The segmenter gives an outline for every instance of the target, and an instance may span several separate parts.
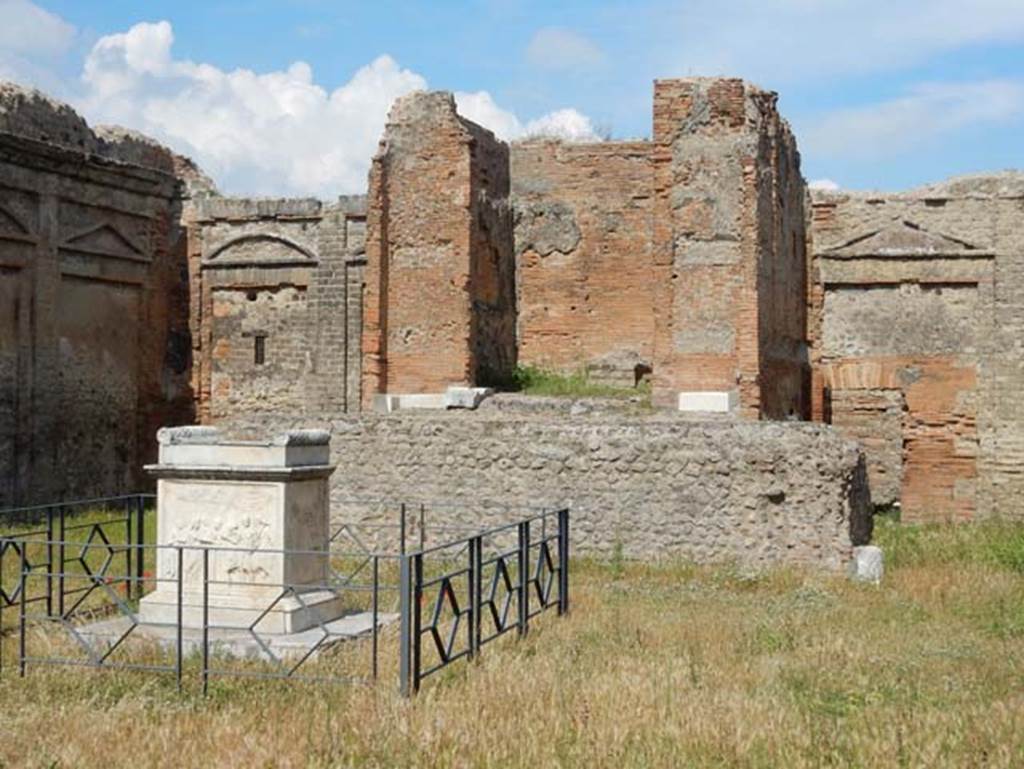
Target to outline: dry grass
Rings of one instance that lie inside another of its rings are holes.
[[[571,618],[541,617],[526,640],[488,646],[480,662],[460,665],[431,683],[411,702],[401,700],[388,680],[376,688],[218,680],[207,700],[193,693],[178,695],[168,679],[149,675],[38,669],[22,682],[6,671],[0,685],[0,766],[234,766],[753,767],[1024,766],[1024,550],[1024,528],[1007,526],[920,530],[882,526],[880,537],[891,556],[887,579],[881,589],[787,569],[752,578],[727,568],[695,568],[683,564],[577,563],[574,574],[574,606]]]

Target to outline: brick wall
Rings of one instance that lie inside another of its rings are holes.
[[[738,80],[718,79],[656,80],[654,102],[654,225],[653,229],[655,318],[654,353],[654,402],[670,407],[679,390],[738,390],[741,414],[750,418],[800,415],[806,411],[806,353],[802,321],[804,313],[803,182],[799,172],[799,159],[790,131],[775,109],[776,96]]]
[[[1019,342],[1023,245],[1019,224],[1024,207],[1024,182],[999,176],[957,180],[901,195],[815,193],[812,215],[813,252],[810,301],[815,418],[830,420],[853,435],[863,431],[857,411],[866,400],[901,403],[900,452],[893,451],[891,437],[880,446],[865,442],[872,475],[902,479],[898,489],[885,485],[878,501],[900,501],[907,520],[965,519],[980,515],[1020,516],[1021,471],[1024,449],[1018,437],[1024,424],[1024,413],[1017,404],[1024,379],[1024,353]],[[879,427],[889,434],[889,418],[880,418]]]
[[[569,373],[585,369],[597,380],[632,386],[638,376],[651,366],[654,329],[651,251],[651,145],[647,142],[609,142],[593,144],[570,144],[546,139],[512,144],[511,157],[518,268],[519,362]]]
[[[193,308],[200,397],[200,415],[208,421],[240,412],[290,410],[298,413],[359,407],[359,333],[364,257],[365,199],[352,195],[329,205],[313,199],[263,199],[209,198],[197,205],[193,227],[193,269],[198,278],[198,300]]]
[[[457,116],[452,94],[419,92],[397,100],[390,113],[381,148],[371,167],[367,236],[366,299],[363,332],[363,403],[368,406],[377,392],[441,392],[450,384],[473,384],[483,378],[502,376],[515,364],[514,316],[515,312],[511,217],[508,205],[508,147],[489,132]]]

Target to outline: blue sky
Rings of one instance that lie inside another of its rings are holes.
[[[348,2],[337,0],[185,0],[166,2],[64,0],[0,0],[0,76],[38,86],[75,105],[93,122],[116,122],[144,131],[197,158],[228,192],[331,195],[360,190],[391,99],[416,87],[455,90],[461,111],[507,138],[542,132],[583,140],[602,134],[620,138],[649,136],[652,79],[688,75],[739,75],[780,93],[780,108],[796,129],[807,178],[853,188],[902,189],[961,173],[1024,167],[1024,0],[634,0],[630,2],[483,0],[476,2]]]

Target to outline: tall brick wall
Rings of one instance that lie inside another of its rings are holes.
[[[361,323],[365,228],[365,198],[350,195],[329,206],[313,199],[243,199],[214,197],[203,201],[196,210],[191,247],[193,273],[198,277],[198,299],[193,308],[193,326],[199,330],[195,340],[196,377],[201,395],[199,412],[203,420],[214,420],[240,412],[290,410],[298,413],[359,408],[359,339]]]
[[[789,130],[776,111],[776,96],[737,79],[691,79],[655,81],[653,170],[654,182],[654,402],[671,406],[679,390],[738,391],[741,414],[751,418],[799,415],[806,411],[803,317],[805,259],[803,245],[803,186],[795,145]]]
[[[175,176],[180,162],[167,150],[137,136],[113,130],[94,132],[69,108],[34,92],[0,83],[0,507],[137,490],[144,482],[140,466],[156,458],[155,431],[161,425],[192,421],[187,290],[186,238],[181,223],[189,187]]]
[[[1024,352],[1020,344],[1024,239],[1020,224],[1024,208],[1024,184],[1018,176],[960,179],[902,195],[815,193],[812,215],[813,253],[810,301],[815,418],[829,420],[852,435],[865,432],[863,412],[869,402],[878,414],[876,432],[891,436],[880,443],[865,441],[877,502],[901,502],[904,516],[910,520],[963,519],[994,514],[1021,516],[1024,410],[1018,404],[1024,381]],[[891,435],[895,409],[899,409],[899,451]]]
[[[451,93],[419,93],[398,99],[391,110],[381,148],[371,167],[367,230],[367,282],[363,332],[363,403],[367,407],[375,394],[387,392],[439,392],[452,384],[473,384],[486,377],[501,377],[515,364],[514,316],[515,312],[511,217],[508,201],[508,147],[489,132],[459,117]]]
[[[548,140],[534,140],[511,145],[512,183],[519,285],[519,358],[522,363],[569,373],[586,369],[595,379],[630,385],[651,365],[654,330],[651,251],[652,201],[651,145],[647,142],[609,142],[590,144],[572,144]]]

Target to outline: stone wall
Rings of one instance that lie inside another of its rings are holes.
[[[122,131],[93,132],[69,107],[10,84],[0,84],[0,507],[133,491],[142,485],[141,465],[155,457],[155,431],[162,425],[192,421],[186,247],[182,218],[192,181],[202,186],[198,171],[188,184],[174,175],[188,164],[153,142]]]
[[[518,267],[519,359],[522,363],[569,373],[587,369],[595,380],[631,386],[651,368],[654,328],[651,250],[651,145],[647,142],[608,142],[592,144],[572,144],[549,140],[532,140],[511,146],[513,204],[516,218],[515,244]]]
[[[794,138],[776,110],[776,96],[737,79],[695,79],[655,81],[653,170],[654,180],[654,399],[659,405],[673,406],[677,391],[737,391],[741,413],[750,418],[799,416],[807,411],[806,381],[809,375],[804,330],[805,272],[803,185]]]
[[[527,415],[513,408],[466,414],[447,413],[325,418],[311,421],[287,417],[235,420],[227,427],[236,434],[253,437],[300,426],[326,428],[332,431],[332,456],[339,467],[332,478],[332,504],[336,514],[359,517],[374,506],[350,503],[355,498],[427,503],[433,513],[430,522],[479,522],[489,514],[496,521],[529,507],[571,505],[573,552],[610,554],[619,548],[630,557],[682,556],[703,562],[729,560],[757,567],[783,561],[838,570],[848,561],[852,546],[870,538],[869,500],[859,448],[823,425],[801,424],[686,421],[675,416],[640,417],[609,414],[588,417],[550,412]]]
[[[862,437],[873,420],[878,441],[865,440],[872,478],[890,480],[874,484],[877,502],[900,502],[907,520],[964,519],[980,515],[1021,516],[1019,501],[1024,490],[1024,409],[1019,405],[1024,379],[1021,309],[1024,305],[1024,176],[972,177],[902,194],[814,193],[813,249],[810,333],[813,345],[815,418],[832,421],[853,436]],[[898,419],[899,451],[893,432]],[[869,421],[865,408],[878,414]]]
[[[200,417],[205,420],[254,411],[306,411],[359,409],[360,345],[365,238],[365,198],[351,195],[328,205],[312,199],[291,200],[210,198],[197,207],[191,242],[191,270],[197,285],[193,310],[195,377],[200,398]]]
[[[381,148],[371,167],[368,218],[366,292],[363,335],[363,404],[368,407],[376,393],[440,392],[452,384],[475,384],[483,379],[506,377],[515,363],[515,307],[511,212],[509,208],[508,147],[488,131],[458,116],[451,93],[419,92],[397,100],[391,110]]]

